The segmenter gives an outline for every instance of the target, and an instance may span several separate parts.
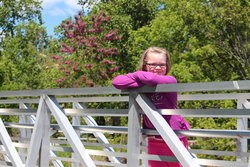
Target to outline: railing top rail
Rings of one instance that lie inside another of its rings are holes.
[[[181,95],[183,94],[178,95],[178,99],[179,101],[198,100],[226,100],[245,99],[250,99],[250,93],[215,93],[211,94],[187,94]],[[69,97],[57,98],[58,102],[61,103],[80,102],[128,102],[129,100],[129,96],[125,95],[125,96],[116,95],[118,96],[102,96],[82,97]],[[24,98],[19,98],[13,99],[0,99],[0,104],[10,104],[29,103],[39,103],[39,98],[28,98],[22,99]]]
[[[18,97],[35,96],[39,96],[43,94],[52,95],[90,95],[113,94],[128,94],[129,91],[134,91],[142,93],[159,92],[185,92],[208,91],[215,91],[232,90],[230,91],[237,90],[250,90],[250,80],[243,80],[239,81],[231,81],[215,82],[211,82],[189,83],[167,84],[162,84],[155,86],[145,86],[131,90],[119,90],[113,87],[103,87],[81,88],[70,88],[48,89],[27,90],[9,91],[0,91],[0,97]]]
[[[250,90],[250,80],[242,80],[238,81],[230,81],[212,82],[208,82],[192,83],[188,83],[168,84],[161,84],[154,87],[146,86],[136,89],[136,91],[144,93],[155,92],[190,92],[209,91],[223,91],[228,90],[232,91],[237,90],[237,91],[242,90]]]
[[[36,96],[41,96],[42,94],[53,95],[90,95],[113,94],[120,94],[123,92],[113,87],[92,87],[90,88],[66,88],[48,89],[44,89],[30,90],[26,90],[8,91],[0,91],[0,97],[19,97]]]

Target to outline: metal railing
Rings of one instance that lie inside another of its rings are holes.
[[[248,157],[250,157],[247,140],[250,138],[250,132],[248,126],[248,119],[250,116],[250,81],[228,81],[224,82],[188,83],[158,85],[154,87],[145,86],[137,89],[120,91],[112,87],[77,88],[37,90],[3,91],[0,92],[0,138],[1,142],[0,153],[2,155],[0,159],[0,166],[24,166],[29,167],[40,166],[44,167],[49,166],[54,166],[58,167],[67,166],[77,167],[84,166],[90,167],[100,165],[100,166],[131,167],[147,166],[147,160],[153,160],[179,162],[185,167],[192,167],[204,165],[221,166],[230,166],[245,167],[249,166]],[[179,92],[179,101],[228,100],[233,100],[237,102],[237,108],[227,109],[156,109],[144,93],[151,93],[152,92]],[[187,117],[202,117],[237,118],[237,129],[233,130],[217,129],[194,129],[173,131],[160,115],[171,115],[178,114]],[[237,151],[202,150],[198,149],[192,149],[186,150],[176,135],[192,137],[231,138],[236,140]],[[147,154],[145,143],[145,136],[155,134],[160,135],[168,145],[176,157],[163,156]],[[100,116],[110,119],[110,117],[119,117],[128,118],[128,126],[102,126],[98,125],[94,118]],[[200,155],[208,155],[229,156],[236,157],[236,161],[230,161],[214,159],[206,159],[196,158],[193,153]],[[157,130],[141,129],[141,115],[146,114]],[[120,103],[125,103],[121,106],[129,106],[124,109],[117,109],[111,108],[100,109],[100,106],[104,106],[108,103],[113,103],[105,106],[115,106]],[[119,136],[124,141],[114,142]],[[11,116],[12,122],[4,121]],[[115,139],[110,136],[118,134]],[[192,92],[192,94],[185,94],[185,92]]]

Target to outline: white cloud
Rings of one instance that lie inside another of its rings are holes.
[[[67,14],[68,15],[72,16],[77,14],[78,10],[70,8],[66,8],[68,9],[65,9],[65,11]]]
[[[78,2],[78,0],[43,0],[42,5],[43,9],[46,10],[47,13],[53,16],[63,15],[65,16],[69,15],[73,15],[77,13],[81,8],[81,6],[77,4]]]
[[[52,8],[57,5],[60,4],[64,4],[62,5],[66,7],[66,8],[70,7],[68,8],[77,9],[81,9],[81,6],[77,4],[78,2],[78,0],[42,0],[43,2],[42,1],[42,6],[44,9],[48,8]]]
[[[47,10],[47,13],[52,16],[67,16],[67,12],[64,12],[66,11],[62,9],[57,7],[55,7],[52,9]]]
[[[49,8],[50,8],[54,5],[62,1],[63,0],[42,0],[42,6],[44,9]]]
[[[78,0],[64,0],[64,2],[65,4],[70,6],[70,7],[74,9],[79,9],[77,10],[81,9],[81,6],[77,4],[78,2]]]

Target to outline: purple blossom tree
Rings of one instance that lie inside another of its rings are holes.
[[[61,55],[55,55],[51,57],[58,65],[58,69],[62,74],[61,78],[57,78],[56,82],[58,82],[60,87],[84,87],[103,86],[106,80],[111,79],[113,74],[120,68],[116,64],[116,62],[112,61],[113,56],[117,56],[118,54],[117,48],[112,48],[112,42],[113,42],[122,38],[118,35],[118,31],[108,30],[105,26],[111,18],[110,16],[106,17],[104,12],[100,13],[98,16],[94,15],[89,17],[84,16],[80,11],[77,16],[75,16],[73,21],[71,20],[66,20],[65,24],[61,24],[65,38],[65,42],[61,44],[61,50],[60,48]]]

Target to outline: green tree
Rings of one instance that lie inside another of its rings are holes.
[[[39,87],[39,74],[41,71],[41,67],[40,62],[43,54],[42,54],[45,50],[47,46],[47,34],[45,29],[38,24],[32,21],[20,24],[15,28],[15,34],[13,37],[9,36],[10,37],[5,37],[2,43],[2,49],[0,52],[1,53],[0,62],[1,82],[0,83],[1,90],[6,90],[29,89],[35,89]]]
[[[1,0],[0,3],[0,36],[3,36],[14,35],[15,31],[14,31],[17,24],[25,21],[36,20],[40,22],[40,24],[42,20],[41,17],[41,1],[31,0]]]
[[[131,53],[139,54],[146,48],[150,46],[160,46],[169,49],[173,64],[171,73],[177,78],[179,82],[197,82],[235,80],[239,80],[250,79],[249,52],[249,24],[248,11],[250,10],[248,1],[235,0],[229,1],[224,0],[218,1],[178,0],[180,1],[164,1],[161,9],[154,20],[152,20],[150,24],[132,32],[129,40],[132,46]],[[217,129],[236,129],[236,119],[210,118],[190,118],[189,121],[192,128]],[[210,138],[206,139],[197,139],[198,143],[197,147],[202,149],[231,150],[235,151],[235,144],[234,140]],[[199,101],[195,102],[184,102],[179,104],[179,108],[236,108],[235,101],[218,101],[214,102],[208,101]],[[215,158],[232,159],[232,157],[217,157]]]
[[[60,78],[61,74],[58,71],[58,65],[51,57],[54,55],[59,55],[61,46],[59,41],[61,40],[54,38],[49,38],[47,42],[47,48],[40,54],[39,61],[39,66],[41,69],[41,70],[38,77],[40,78],[39,87],[37,88],[42,89],[44,89],[49,88],[49,89],[53,88],[57,88],[59,87],[57,82],[54,81],[59,78]]]
[[[89,6],[90,13],[99,13],[104,10],[108,15],[112,17],[112,20],[110,21],[108,26],[112,29],[118,29],[122,37],[122,39],[113,45],[120,50],[119,54],[116,58],[117,65],[123,67],[119,71],[122,73],[126,73],[134,71],[136,69],[137,63],[134,59],[138,58],[142,54],[135,54],[130,51],[131,46],[128,40],[130,36],[130,31],[138,29],[149,24],[151,20],[155,18],[156,14],[161,8],[161,4],[159,0],[129,0],[131,1],[125,0],[102,0],[97,3],[95,0],[79,0],[79,4],[83,6]]]
[[[158,13],[155,19],[148,25],[131,33],[130,40],[132,47],[131,52],[137,54],[149,46],[155,45],[167,48],[170,51],[173,62],[173,72],[180,82],[210,81],[223,80],[248,79],[250,78],[249,53],[249,43],[248,39],[249,27],[250,22],[248,18],[249,5],[248,1],[235,0],[231,1],[205,1],[191,0],[187,1],[182,0],[178,1],[163,1],[162,10]]]

